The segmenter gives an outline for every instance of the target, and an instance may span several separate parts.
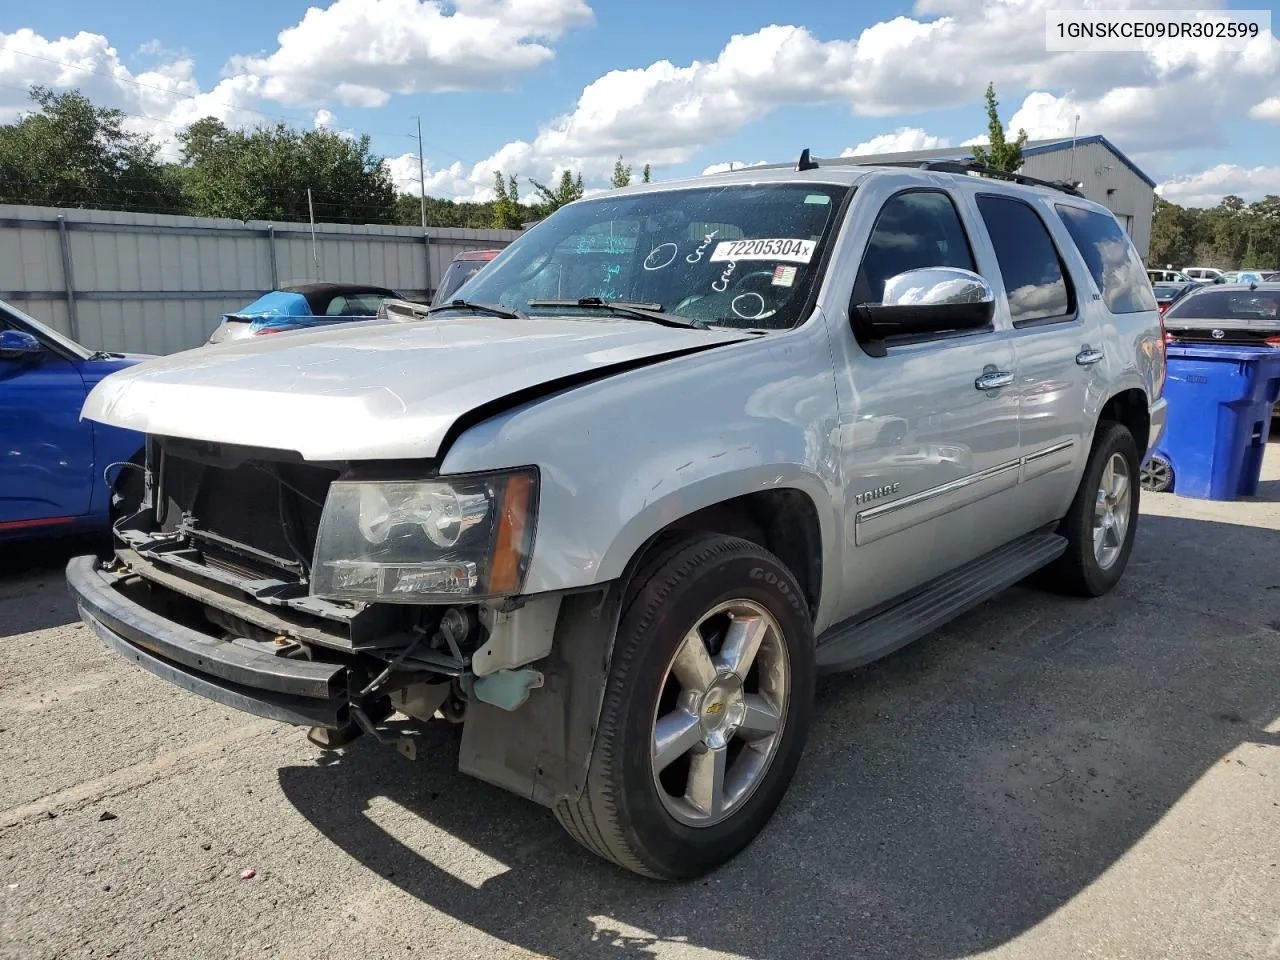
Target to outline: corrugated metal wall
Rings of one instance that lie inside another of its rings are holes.
[[[1145,261],[1149,254],[1152,220],[1154,208],[1154,190],[1100,142],[1076,146],[1074,160],[1070,147],[1025,157],[1022,173],[1049,181],[1073,179],[1082,183],[1082,191],[1087,198],[1108,208],[1124,223],[1126,217],[1131,218],[1129,223],[1130,235],[1139,254]]]
[[[0,205],[0,297],[93,349],[164,354],[200,345],[226,312],[242,307],[259,295],[283,284],[321,279],[382,285],[414,298],[428,298],[451,260],[462,251],[502,247],[520,235],[519,231],[432,228],[425,242],[420,228],[376,225],[316,224],[315,257],[308,223],[271,223],[105,211]]]

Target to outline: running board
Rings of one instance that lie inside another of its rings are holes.
[[[928,583],[923,588],[891,606],[860,621],[836,624],[817,639],[816,664],[820,672],[831,672],[852,669],[880,658],[933,631],[951,620],[1003,591],[1061,556],[1066,550],[1068,540],[1056,534],[1039,532],[1024,537]]]

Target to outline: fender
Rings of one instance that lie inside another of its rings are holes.
[[[798,328],[637,369],[506,411],[459,435],[439,467],[442,475],[534,464],[540,471],[538,515],[533,552],[525,583],[525,593],[579,589],[618,579],[631,557],[656,533],[694,511],[746,494],[788,487],[804,492],[816,506],[823,544],[822,610],[835,603],[843,580],[837,505],[843,503],[831,438],[838,422],[834,381],[823,323],[815,321]]]

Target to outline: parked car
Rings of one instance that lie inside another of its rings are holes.
[[[1181,271],[1170,269],[1147,269],[1147,275],[1152,284],[1161,283],[1186,283],[1195,282],[1192,277]]]
[[[1216,268],[1208,267],[1184,267],[1181,271],[1193,280],[1200,283],[1213,283],[1218,277],[1222,276],[1223,271]]]
[[[282,286],[280,290],[269,292],[238,311],[225,315],[208,339],[208,345],[258,335],[371,318],[375,316],[384,298],[401,296],[391,289],[377,286],[331,282],[317,282]]]
[[[135,512],[142,498],[143,435],[138,432],[79,418],[87,393],[106,376],[140,362],[144,356],[92,351],[0,300],[0,453],[0,540],[67,534],[106,527],[112,517]]]
[[[446,270],[431,302],[432,307],[449,302],[459,288],[499,254],[502,250],[478,250],[476,251],[466,251],[457,255]]]
[[[1192,281],[1184,283],[1157,283],[1153,285],[1153,290],[1160,313],[1164,315],[1171,305],[1190,291],[1202,285]]]
[[[139,517],[117,525],[117,566],[73,559],[67,579],[89,626],[132,662],[217,701],[302,727],[329,749],[368,731],[412,754],[418,741],[382,723],[394,710],[425,724],[438,716],[461,722],[460,769],[550,807],[568,832],[591,851],[637,873],[674,880],[699,875],[738,853],[766,823],[797,769],[811,722],[816,673],[854,668],[902,647],[1040,569],[1059,590],[1104,595],[1120,581],[1138,528],[1139,465],[1164,428],[1164,345],[1151,286],[1126,232],[1107,209],[1065,188],[924,170],[809,159],[797,164],[625,188],[561,207],[465,284],[430,321],[305,331],[156,360],[103,382],[84,407],[91,420],[148,430],[152,495]]]
[[[1260,283],[1264,281],[1263,271],[1245,270],[1243,271],[1231,271],[1224,273],[1213,282],[1217,284],[1237,284]]]
[[[1181,299],[1164,314],[1166,337],[1170,342],[1254,346],[1280,347],[1280,283],[1216,285],[1197,289]]]

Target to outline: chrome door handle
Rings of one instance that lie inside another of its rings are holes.
[[[1104,357],[1104,353],[1100,350],[1096,350],[1086,345],[1075,357],[1075,362],[1079,365],[1084,366],[1094,364],[1100,362]]]
[[[1014,375],[1010,372],[998,371],[986,372],[975,380],[975,388],[982,391],[998,389],[1009,386],[1014,382]]]

